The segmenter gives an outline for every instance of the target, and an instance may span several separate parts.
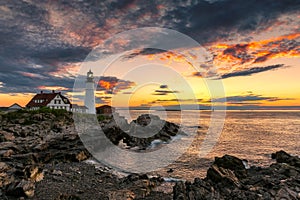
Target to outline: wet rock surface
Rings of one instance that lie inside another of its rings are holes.
[[[149,114],[143,114],[129,124],[124,123],[123,122],[121,126],[117,121],[117,123],[113,120],[108,123],[102,125],[103,130],[106,136],[111,140],[113,144],[117,145],[121,142],[125,143],[129,148],[136,147],[140,150],[146,149],[150,146],[153,141],[158,140],[162,142],[170,142],[174,136],[180,134],[184,134],[178,125],[161,119],[157,116]]]
[[[101,171],[93,166],[80,162],[92,157],[82,143],[78,134],[75,129],[71,113],[61,111],[60,113],[38,113],[23,111],[20,112],[10,113],[1,116],[0,131],[0,199],[56,199],[146,199],[169,198],[162,192],[156,192],[152,190],[164,180],[160,178],[150,178],[146,175],[133,175],[123,178],[119,178],[108,172]],[[106,132],[112,142],[116,144],[119,142],[118,133],[122,131],[116,124],[110,127],[111,120],[105,123],[110,131]]]
[[[175,185],[173,190],[174,200],[184,200],[221,199],[248,199],[252,200],[263,199],[261,200],[269,199],[282,200],[280,199],[295,200],[300,199],[300,169],[299,165],[300,159],[296,156],[292,156],[283,151],[280,151],[273,154],[272,158],[276,159],[276,162],[268,167],[264,168],[253,166],[248,169],[245,168],[242,160],[233,156],[226,155],[220,158],[216,158],[214,162],[208,170],[206,178],[202,179],[196,178],[193,183],[189,182],[179,182]]]
[[[63,112],[58,115],[51,113],[40,113],[18,112],[14,112],[2,116],[0,128],[0,184],[2,199],[8,199],[20,197],[33,197],[35,194],[35,187],[36,183],[42,180],[44,176],[44,165],[48,163],[71,162],[77,162],[84,160],[90,156],[88,152],[84,147],[77,133],[72,125],[73,121],[70,113]]]

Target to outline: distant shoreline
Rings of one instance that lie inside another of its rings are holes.
[[[277,109],[244,109],[217,109],[213,111],[250,111],[256,112],[261,111],[297,111],[295,112],[300,111],[300,107],[294,109],[290,108],[282,109],[283,108]],[[193,109],[167,109],[165,110],[151,109],[152,111],[212,111],[211,109],[197,109],[199,110]],[[125,110],[142,111],[149,111],[150,109],[142,108],[144,109],[133,108],[135,109],[127,108],[117,108],[117,110]]]

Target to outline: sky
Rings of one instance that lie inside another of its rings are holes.
[[[300,109],[300,1],[296,0],[277,1],[271,0],[251,0],[247,1],[237,0],[198,0],[176,1],[159,0],[87,1],[83,0],[71,1],[12,0],[0,2],[0,106],[9,106],[14,103],[25,106],[36,93],[56,90],[71,98],[74,103],[80,104],[84,91],[74,91],[75,80],[84,80],[86,72],[90,69],[94,72],[95,80],[97,105],[110,104],[119,107],[165,107],[174,108],[179,105],[191,108],[196,105],[205,108],[211,104],[228,106],[233,109]],[[176,31],[198,43],[189,46],[184,39],[179,39],[166,29]],[[167,45],[168,49],[148,48],[143,45],[145,41],[159,47],[163,44]],[[113,55],[116,59],[108,65],[104,65],[107,55]],[[101,55],[94,54],[99,48]]]

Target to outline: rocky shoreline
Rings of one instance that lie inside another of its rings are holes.
[[[214,199],[300,199],[300,157],[290,155],[283,151],[277,152],[271,156],[277,161],[268,167],[247,166],[245,161],[230,155],[226,155],[220,158],[216,158],[207,171],[207,176],[203,179],[197,178],[192,182],[179,181],[170,184],[160,176],[154,177],[144,174],[133,174],[123,177],[119,177],[103,167],[96,167],[83,161],[92,157],[82,143],[75,129],[71,113],[59,111],[47,112],[35,112],[22,111],[0,115],[0,199],[43,199],[47,200],[112,199],[120,200],[127,199],[160,199],[189,200]],[[137,147],[142,150],[147,148],[154,140],[169,142],[172,137],[182,133],[179,126],[150,115],[142,115],[134,123],[126,124],[127,129],[119,129],[113,121],[99,122],[108,138],[117,146],[120,142],[126,143],[128,147]],[[157,130],[157,133],[148,138],[135,137],[139,132]],[[154,126],[147,129],[140,128],[149,125],[152,120]],[[162,129],[157,129],[158,124]],[[137,123],[142,127],[136,127]]]
[[[295,200],[300,199],[300,157],[292,156],[283,151],[280,151],[272,154],[272,158],[276,159],[276,163],[264,168],[255,166],[248,167],[246,168],[245,163],[240,159],[236,157],[228,155],[216,159],[208,170],[207,175],[204,179],[196,178],[193,183],[189,182],[179,182],[174,186],[173,199],[176,200],[189,200],[212,199],[219,200],[232,199],[263,200],[270,199],[280,200],[284,199],[289,200]]]

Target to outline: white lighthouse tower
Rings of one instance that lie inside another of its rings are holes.
[[[87,71],[87,76],[85,92],[85,98],[84,103],[87,108],[88,108],[87,113],[93,114],[97,113],[95,111],[95,104],[94,87],[94,82],[93,71],[92,73],[90,69],[88,73]]]

